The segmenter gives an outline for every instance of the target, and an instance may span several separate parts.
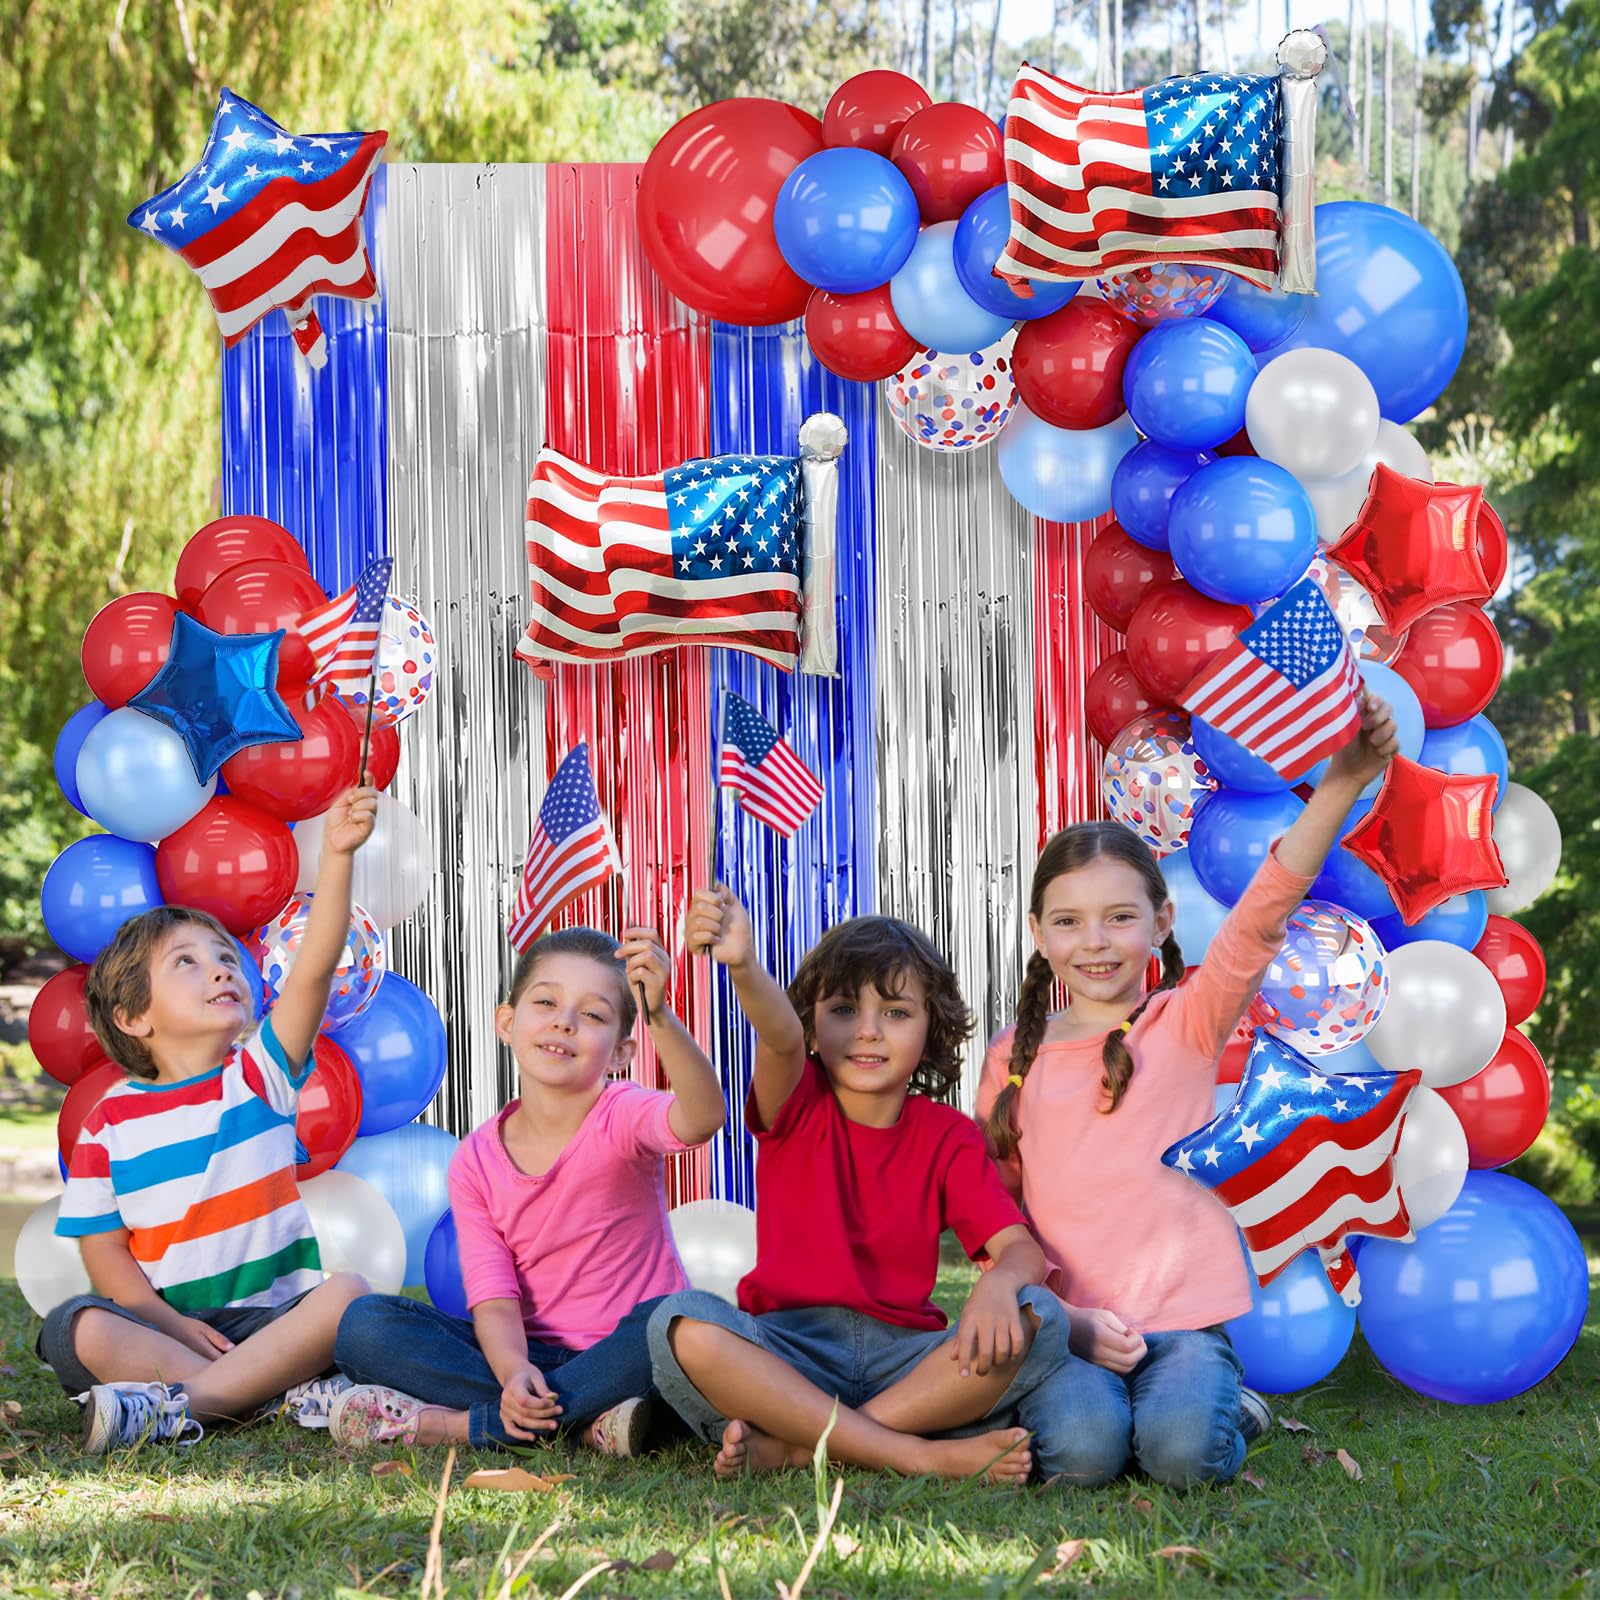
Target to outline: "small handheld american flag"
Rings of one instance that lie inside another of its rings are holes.
[[[335,598],[303,615],[295,626],[310,650],[313,660],[312,683],[324,682],[336,690],[353,692],[365,686],[372,673],[381,635],[382,621],[394,562],[385,556],[368,563],[355,584]]]
[[[812,813],[825,793],[822,784],[755,708],[738,695],[728,691],[724,699],[718,783],[738,793],[740,806],[760,821],[791,838]]]

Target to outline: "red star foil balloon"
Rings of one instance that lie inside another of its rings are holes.
[[[1499,780],[1493,775],[1449,775],[1396,755],[1366,818],[1346,835],[1342,845],[1375,871],[1391,893],[1408,926],[1449,898],[1470,890],[1504,887],[1508,879],[1492,835],[1494,802]]]
[[[1354,523],[1325,553],[1358,579],[1371,595],[1388,628],[1398,633],[1435,608],[1455,600],[1487,600],[1492,593],[1479,548],[1477,524],[1483,495],[1480,487],[1433,483],[1408,477],[1381,463],[1375,469],[1368,495]]]

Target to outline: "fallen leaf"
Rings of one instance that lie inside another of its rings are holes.
[[[857,1552],[861,1547],[858,1539],[846,1532],[836,1530],[831,1533],[831,1543],[835,1556],[840,1560],[846,1559]]]
[[[175,1523],[179,1520],[175,1515],[150,1511],[141,1513],[144,1520],[169,1524]]]
[[[575,1474],[554,1474],[544,1477],[519,1468],[513,1467],[502,1469],[481,1469],[473,1472],[463,1480],[463,1486],[501,1492],[550,1492],[562,1483],[573,1480]]]
[[[1302,1447],[1302,1459],[1305,1464],[1312,1467],[1317,1467],[1323,1464],[1328,1458],[1328,1454],[1309,1442]]]
[[[678,1557],[670,1551],[663,1548],[658,1550],[637,1565],[644,1571],[670,1571],[677,1563]]]
[[[1055,1548],[1053,1564],[1041,1575],[1045,1577],[1054,1576],[1064,1571],[1080,1558],[1086,1550],[1088,1540],[1080,1538],[1063,1541]]]
[[[1155,1551],[1156,1557],[1177,1560],[1195,1559],[1208,1563],[1212,1560],[1207,1553],[1198,1547],[1186,1545],[1169,1545]]]
[[[1341,1447],[1334,1455],[1338,1463],[1353,1480],[1358,1482],[1362,1480],[1363,1474],[1360,1464]]]
[[[393,1475],[401,1475],[407,1477],[414,1477],[414,1470],[410,1464],[398,1459],[391,1459],[377,1462],[372,1468],[372,1476],[377,1477],[385,1477]]]
[[[1240,1474],[1242,1481],[1257,1489],[1264,1489],[1265,1485],[1262,1479],[1252,1471],[1246,1470]]]
[[[1310,1426],[1296,1418],[1285,1416],[1278,1418],[1281,1428],[1292,1433],[1308,1433],[1314,1431]]]
[[[1127,1504],[1134,1510],[1147,1515],[1153,1513],[1153,1503],[1147,1498],[1141,1497],[1136,1494],[1129,1496]]]

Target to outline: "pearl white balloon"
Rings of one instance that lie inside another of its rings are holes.
[[[389,795],[378,794],[374,832],[354,857],[351,898],[362,906],[381,929],[389,929],[413,914],[430,890],[436,870],[436,856],[430,834],[415,813]],[[293,834],[299,857],[296,891],[314,890],[320,862],[325,814],[296,823]]]
[[[1465,1131],[1447,1100],[1432,1089],[1419,1085],[1410,1096],[1394,1159],[1395,1176],[1414,1229],[1419,1232],[1444,1216],[1459,1196],[1468,1170],[1469,1156]]]
[[[1434,475],[1428,456],[1419,442],[1400,425],[1385,418],[1380,424],[1375,441],[1355,468],[1340,476],[1302,483],[1316,510],[1318,539],[1324,545],[1332,544],[1351,526],[1365,501],[1376,466],[1382,464],[1409,477],[1434,482]]]
[[[61,1204],[60,1196],[42,1203],[24,1220],[15,1242],[14,1273],[17,1285],[31,1309],[41,1317],[73,1296],[94,1292],[83,1264],[77,1240],[58,1236],[54,1231]]]
[[[390,1204],[375,1186],[351,1173],[331,1169],[298,1185],[315,1234],[325,1275],[345,1271],[361,1274],[375,1293],[398,1294],[406,1282],[407,1244],[403,1226]]]
[[[1560,865],[1562,842],[1559,824],[1549,806],[1537,793],[1513,781],[1508,784],[1503,802],[1494,813],[1493,836],[1509,881],[1505,887],[1488,890],[1488,909],[1495,914],[1509,916],[1531,904],[1552,885]]]
[[[1245,424],[1251,442],[1259,457],[1279,464],[1304,482],[1336,478],[1355,470],[1377,439],[1381,418],[1378,399],[1371,381],[1349,358],[1322,348],[1296,349],[1267,362],[1253,382],[1247,398]]]
[[[681,1204],[670,1211],[667,1218],[690,1285],[735,1303],[738,1281],[754,1267],[756,1258],[756,1230],[754,1210],[724,1199],[700,1199]]]
[[[1364,1041],[1386,1072],[1418,1068],[1425,1086],[1436,1089],[1463,1082],[1486,1066],[1498,1050],[1507,1025],[1505,998],[1488,967],[1469,951],[1442,941],[1424,939],[1387,952],[1391,988],[1384,1010]]]

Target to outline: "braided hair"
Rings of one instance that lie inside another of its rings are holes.
[[[1153,854],[1135,834],[1118,823],[1101,821],[1075,824],[1055,834],[1046,844],[1033,875],[1029,909],[1035,920],[1043,915],[1045,895],[1052,881],[1103,857],[1122,861],[1139,873],[1154,910],[1159,912],[1171,897]],[[1048,959],[1037,950],[1027,962],[1018,1002],[1010,1060],[1010,1077],[1026,1079],[1045,1036],[1055,979]],[[1186,971],[1176,938],[1169,930],[1160,947],[1162,971],[1158,986],[1145,996],[1123,1024],[1109,1031],[1104,1041],[1102,1086],[1108,1095],[1102,1113],[1115,1111],[1127,1088],[1134,1066],[1125,1036],[1157,993],[1175,988]],[[1020,1136],[1016,1108],[1022,1086],[1010,1081],[1002,1089],[991,1110],[986,1130],[996,1158],[1003,1160],[1014,1154]]]

